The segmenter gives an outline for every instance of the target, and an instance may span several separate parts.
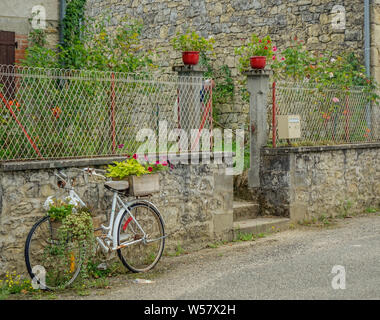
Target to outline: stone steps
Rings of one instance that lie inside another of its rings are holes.
[[[267,216],[259,216],[259,206],[257,203],[245,201],[240,199],[233,202],[233,230],[234,238],[238,237],[239,233],[248,234],[252,234],[256,235],[258,234],[279,231],[284,230],[288,228],[290,223],[290,218]]]
[[[248,219],[253,219],[257,217],[259,212],[259,205],[255,203],[239,200],[233,202],[233,221],[240,221]]]
[[[249,219],[238,221],[234,221],[233,226],[233,231],[235,239],[240,232],[245,234],[249,233],[256,234],[272,232],[284,230],[289,228],[290,220],[289,218],[277,217],[258,217],[260,218]]]

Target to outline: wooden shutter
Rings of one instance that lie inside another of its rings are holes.
[[[15,39],[15,33],[6,31],[0,31],[0,65],[15,65],[15,48],[16,44]],[[14,77],[8,76],[0,76],[0,82],[3,86],[0,90],[7,99],[14,99],[14,83],[15,85]]]

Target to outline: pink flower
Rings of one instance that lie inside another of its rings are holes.
[[[148,159],[147,155],[144,155],[145,162],[146,161],[148,161]]]
[[[274,55],[273,54],[272,60],[276,60],[276,56]]]
[[[120,149],[122,149],[124,146],[124,144],[119,144],[118,147]]]
[[[153,168],[152,167],[148,167],[148,171],[151,172],[153,171]]]
[[[334,103],[338,103],[340,101],[337,97],[333,97],[332,100]]]
[[[154,164],[159,165],[160,163],[160,161],[156,161],[156,163]]]
[[[275,52],[277,51],[277,47],[275,45],[273,48],[274,53]]]
[[[168,162],[167,164],[167,161],[163,161],[162,164],[163,166],[167,166]]]
[[[284,61],[286,59],[283,57],[282,56],[281,61]]]

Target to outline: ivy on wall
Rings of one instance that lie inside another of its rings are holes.
[[[67,5],[65,15],[62,22],[63,30],[63,46],[66,47],[76,41],[80,39],[80,35],[81,25],[82,21],[84,21],[84,8],[87,0],[71,0]]]
[[[221,105],[231,103],[233,102],[235,87],[233,79],[231,75],[231,71],[227,65],[223,65],[219,68],[216,69],[212,64],[208,57],[205,54],[201,53],[200,65],[204,66],[207,70],[204,75],[205,78],[218,79],[217,83],[213,92],[213,106],[214,104],[213,112],[213,116],[214,120],[219,121],[219,116],[221,112],[220,107]]]
[[[63,31],[63,43],[61,44],[64,49],[70,48],[81,41],[81,25],[85,18],[85,10],[86,0],[72,0],[67,3],[67,5],[62,23]],[[63,66],[68,65],[73,65],[73,60],[77,59],[74,57],[75,51],[68,51],[72,54],[65,55],[61,62]]]

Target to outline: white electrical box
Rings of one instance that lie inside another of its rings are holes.
[[[278,133],[279,139],[289,139],[300,138],[301,136],[300,116],[298,115],[279,115],[278,118]]]

